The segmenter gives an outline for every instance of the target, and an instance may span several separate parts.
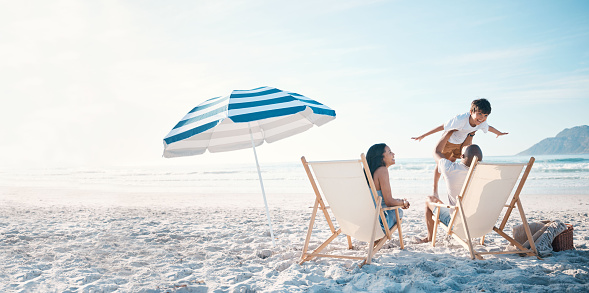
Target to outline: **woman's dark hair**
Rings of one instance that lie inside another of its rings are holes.
[[[370,147],[366,155],[367,162],[371,173],[371,176],[373,176],[375,171],[380,167],[385,165],[383,155],[385,150],[386,144],[384,143],[380,143],[374,145]]]

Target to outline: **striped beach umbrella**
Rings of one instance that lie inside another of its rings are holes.
[[[316,101],[296,93],[284,91],[270,87],[261,87],[250,90],[233,90],[230,95],[217,97],[205,101],[193,109],[181,119],[164,139],[164,151],[163,156],[167,158],[176,157],[198,155],[208,152],[222,152],[249,148],[253,149],[272,239],[273,246],[274,239],[266,197],[255,147],[261,145],[265,141],[269,143],[306,131],[315,125],[320,126],[334,119],[336,115],[334,110]]]

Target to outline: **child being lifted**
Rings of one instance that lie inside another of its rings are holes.
[[[491,112],[491,106],[488,100],[483,99],[472,100],[470,111],[456,116],[445,123],[418,137],[412,137],[412,139],[419,141],[432,134],[444,130],[444,132],[453,132],[442,152],[445,158],[453,162],[457,159],[461,158],[461,153],[463,148],[471,144],[476,131],[481,129],[485,133],[489,131],[497,135],[497,137],[508,134],[500,131],[487,124],[486,120]],[[438,197],[438,182],[441,175],[436,164],[434,175],[433,195]]]

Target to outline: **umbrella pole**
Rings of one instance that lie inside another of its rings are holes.
[[[267,218],[270,230],[271,238],[272,242],[272,246],[275,247],[275,243],[273,231],[267,201],[264,187],[257,155],[254,141],[250,123],[248,123],[248,126],[253,149],[256,162],[257,169],[263,196],[265,206]]]

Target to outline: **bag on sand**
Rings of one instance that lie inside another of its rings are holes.
[[[554,221],[544,221],[531,223],[529,224],[530,228],[536,248],[540,257],[551,256],[553,251],[552,242],[557,236],[568,228],[566,225],[558,220]],[[527,240],[526,234],[523,225],[518,225],[513,228],[513,238],[525,247],[529,249],[530,245]]]

